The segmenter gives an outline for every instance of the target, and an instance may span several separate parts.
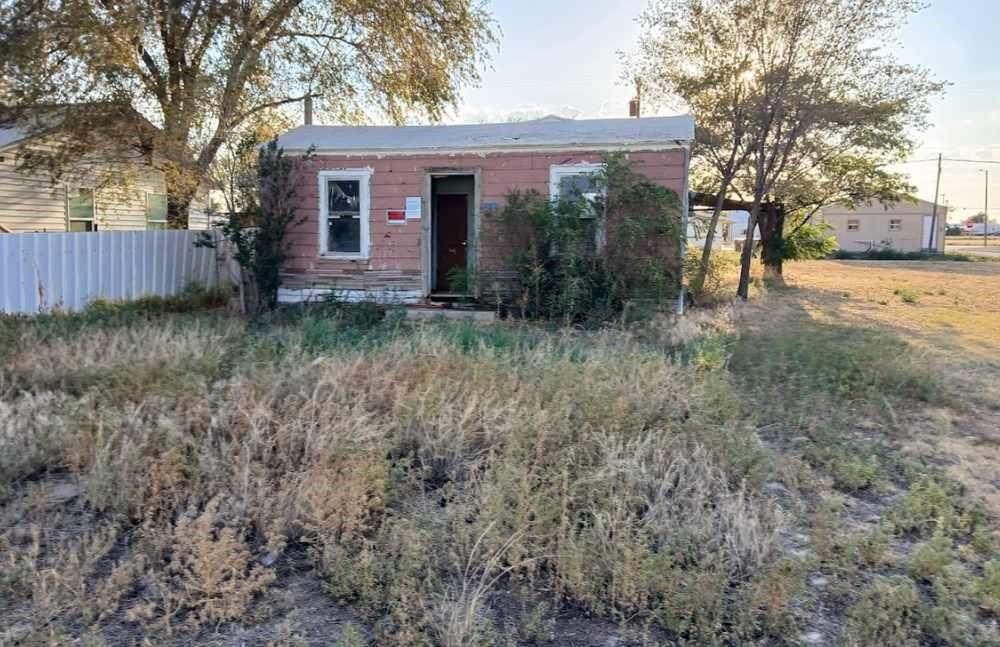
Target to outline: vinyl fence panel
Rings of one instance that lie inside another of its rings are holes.
[[[141,231],[0,234],[0,312],[31,314],[56,310],[78,310],[94,299],[125,300],[148,295],[168,296],[180,292],[190,281],[212,287],[231,280],[231,260],[225,259],[222,251],[194,246],[200,231]]]

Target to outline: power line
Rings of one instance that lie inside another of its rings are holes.
[[[960,162],[968,163],[987,164],[1000,164],[1000,161],[992,160],[963,159],[957,158],[943,158],[943,161]]]
[[[954,158],[942,158],[942,161],[967,163],[988,164],[1000,164],[1000,160],[986,160],[976,159]],[[938,158],[927,158],[929,159],[906,160],[899,162],[895,162],[889,163],[889,165],[896,164],[927,163],[925,162],[937,162]]]

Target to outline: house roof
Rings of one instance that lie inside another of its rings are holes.
[[[911,196],[911,199],[905,199],[890,205],[877,200],[859,203],[852,208],[844,204],[835,204],[827,206],[822,209],[823,213],[827,215],[856,215],[862,217],[878,217],[902,214],[909,214],[924,213],[929,215],[933,212],[934,204],[929,201],[917,198]],[[946,214],[949,208],[945,205],[938,204],[937,209],[938,214]]]
[[[27,134],[15,128],[0,128],[0,150],[15,143],[27,137]]]
[[[311,145],[322,152],[401,152],[572,147],[651,146],[675,145],[694,139],[694,120],[690,115],[666,117],[573,120],[551,116],[536,120],[511,123],[461,125],[407,126],[300,126],[279,136],[278,145],[288,150],[307,150]]]

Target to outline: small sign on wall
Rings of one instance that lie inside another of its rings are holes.
[[[421,206],[422,201],[420,196],[413,197],[405,197],[405,219],[412,220],[420,219],[422,207]]]
[[[405,224],[406,218],[406,213],[404,210],[392,209],[386,210],[386,223],[392,225],[400,225]]]

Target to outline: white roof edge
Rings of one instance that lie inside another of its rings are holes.
[[[690,115],[669,117],[654,117],[639,119],[595,119],[581,120],[545,118],[532,121],[508,123],[418,126],[300,126],[278,136],[278,144],[287,150],[306,150],[311,147],[327,153],[417,153],[468,152],[524,150],[597,149],[652,147],[676,147],[688,144],[694,137],[694,121]]]
[[[481,154],[519,152],[539,152],[552,153],[578,151],[616,151],[629,152],[666,150],[686,148],[690,145],[690,140],[675,140],[671,142],[653,142],[642,144],[630,144],[626,145],[605,143],[570,145],[532,146],[514,146],[427,148],[395,149],[391,148],[377,149],[312,148],[314,154],[342,155],[355,157],[366,156],[382,157],[396,155],[438,155]],[[283,148],[286,153],[305,153],[309,148]]]

